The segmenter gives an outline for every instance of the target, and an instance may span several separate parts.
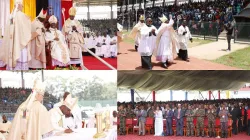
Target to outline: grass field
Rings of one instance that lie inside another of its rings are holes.
[[[212,61],[212,62],[219,63],[225,65],[234,67],[243,69],[250,70],[250,55],[249,57],[250,51],[250,46],[244,49],[239,50],[235,52],[233,52],[227,55],[221,57],[217,59]]]

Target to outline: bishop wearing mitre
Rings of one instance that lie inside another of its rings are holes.
[[[140,31],[143,26],[145,26],[145,18],[142,14],[139,19],[140,20],[133,28],[128,37],[132,38],[133,40],[135,37],[135,50],[138,51],[138,49],[140,41],[141,35],[140,36]]]
[[[50,27],[48,31],[46,31],[45,35],[45,39],[46,41],[49,45],[51,49],[52,64],[53,66],[62,67],[66,67],[70,62],[70,56],[68,47],[66,43],[65,38],[61,31],[57,29],[57,19],[53,14],[49,19]]]
[[[69,43],[70,55],[70,64],[72,64],[83,65],[82,54],[82,50],[84,43],[84,39],[82,33],[83,35],[83,27],[79,21],[77,20],[75,20],[76,10],[76,8],[72,7],[69,10],[69,15],[70,17],[66,20],[62,31],[65,36],[66,34],[66,39],[67,39]]]
[[[32,92],[27,99],[27,100],[20,105],[15,115],[10,131],[8,138],[8,140],[40,140],[45,137],[52,135],[53,127],[51,122],[49,113],[45,107],[42,103],[45,91],[45,84],[39,80],[38,81],[38,77],[34,82],[34,84]]]
[[[14,10],[11,14],[6,26],[5,31],[2,47],[0,49],[0,60],[1,60],[7,65],[6,69],[9,70],[28,70],[28,62],[31,58],[28,44],[29,44],[31,37],[31,21],[29,17],[22,12],[23,8],[23,0],[15,0],[15,6]]]
[[[82,116],[80,108],[78,105],[78,100],[77,98],[73,98],[71,94],[69,92],[65,92],[63,96],[63,99],[58,103],[53,106],[56,107],[60,107],[58,106],[64,105],[68,106],[71,111],[71,115],[68,117],[64,117],[62,121],[62,126],[63,128],[67,128],[70,127],[72,129],[77,129],[82,128]]]
[[[47,11],[44,15],[43,10],[43,8],[40,13],[36,19],[32,22],[31,27],[32,36],[31,40],[31,61],[29,61],[29,68],[36,69],[46,69],[46,62],[45,45],[45,28],[43,23],[46,18],[47,14]]]

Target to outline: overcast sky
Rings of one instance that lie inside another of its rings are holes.
[[[47,76],[51,77],[55,77],[60,76],[64,78],[72,79],[79,78],[90,80],[94,76],[96,76],[103,80],[105,82],[115,82],[116,84],[117,78],[117,72],[115,71],[99,71],[101,70],[95,71],[58,71],[52,70],[54,71],[44,71],[44,76],[47,77]],[[0,71],[0,75],[2,86],[3,87],[20,87],[21,85],[21,73],[14,72],[8,71]],[[28,87],[32,87],[34,78],[36,74],[30,73],[25,73],[24,71],[25,86]],[[38,72],[41,73],[41,71]]]

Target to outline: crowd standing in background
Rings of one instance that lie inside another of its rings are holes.
[[[145,135],[145,127],[143,127],[145,124],[147,119],[154,119],[154,134],[157,136],[167,136],[175,134],[172,127],[174,124],[176,128],[175,136],[183,136],[185,127],[186,136],[209,137],[218,137],[217,130],[218,126],[220,126],[221,133],[219,137],[226,138],[231,134],[237,135],[238,133],[243,132],[250,136],[250,99],[223,99],[221,100],[202,100],[180,101],[156,102],[140,102],[136,103],[128,102],[118,102],[118,117],[119,135],[125,135],[126,119],[137,119],[137,126],[139,123],[139,135]],[[231,120],[232,126],[232,133],[228,128],[229,120]],[[205,127],[207,127],[208,135],[205,132]],[[163,119],[165,119],[165,123],[163,126]],[[151,135],[153,132],[151,129],[150,131]],[[206,126],[204,123],[207,121]]]

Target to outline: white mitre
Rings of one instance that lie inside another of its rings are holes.
[[[158,19],[160,19],[162,23],[164,23],[169,20],[168,19],[163,13],[163,16]]]
[[[47,11],[44,15],[43,13],[43,9],[42,9],[38,16],[38,17],[43,18],[45,19],[47,15]]]
[[[63,105],[67,106],[70,110],[74,110],[73,109],[77,104],[78,103],[78,99],[76,98],[72,98],[72,96],[70,93],[65,99],[63,102]]]
[[[19,4],[23,5],[23,0],[15,0],[15,5]]]
[[[123,26],[118,23],[117,24],[117,29],[121,32],[123,30]]]
[[[49,19],[49,23],[52,24],[53,23],[57,23],[57,19],[53,14]]]

